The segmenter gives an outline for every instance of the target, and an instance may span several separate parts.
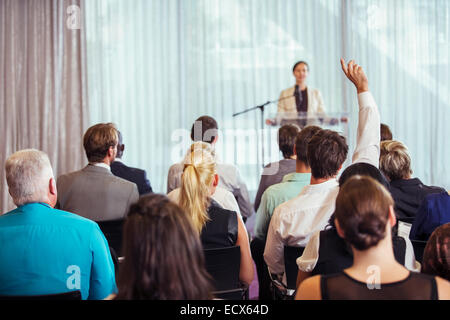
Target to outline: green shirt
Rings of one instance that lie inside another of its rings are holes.
[[[281,204],[297,196],[304,187],[310,184],[311,173],[291,173],[284,176],[282,182],[271,186],[264,191],[256,216],[255,233],[255,237],[265,241],[267,234],[271,217],[276,207]]]

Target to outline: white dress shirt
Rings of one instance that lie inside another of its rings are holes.
[[[339,189],[338,181],[334,178],[325,182],[304,187],[298,196],[277,207],[270,222],[264,256],[265,261],[271,272],[275,274],[284,274],[284,245],[290,246],[305,247],[313,233],[324,229],[335,208],[335,202]],[[375,166],[379,167],[380,141],[380,118],[377,106],[370,91],[358,94],[359,116],[357,135],[357,144],[351,162],[366,162]]]

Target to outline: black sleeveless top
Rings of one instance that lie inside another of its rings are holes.
[[[353,253],[351,248],[344,239],[339,236],[335,228],[331,228],[320,232],[319,249],[319,256],[315,267],[312,271],[312,275],[321,274],[322,275],[338,273],[345,269],[350,267],[353,263]],[[398,263],[405,265],[405,260],[406,242],[402,237],[394,236],[392,237],[393,243],[394,255]]]
[[[322,300],[438,300],[438,295],[436,281],[434,276],[419,273],[411,272],[406,279],[392,283],[380,284],[378,288],[375,285],[370,289],[368,284],[354,279],[344,272],[332,275],[325,275],[321,276],[320,281]]]
[[[200,235],[201,241],[204,249],[208,249],[221,248],[233,246],[236,244],[238,232],[238,218],[236,212],[224,209],[215,201],[211,199],[211,203],[208,209],[208,213],[209,219],[203,228]]]

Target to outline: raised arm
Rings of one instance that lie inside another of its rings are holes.
[[[362,67],[356,64],[352,60],[346,65],[344,60],[341,57],[341,65],[344,73],[350,81],[354,84],[357,91],[359,108],[358,126],[357,133],[357,142],[352,159],[352,163],[361,162],[365,162],[373,165],[379,168],[380,142],[380,117],[377,105],[372,95],[369,91],[368,79],[367,78]]]

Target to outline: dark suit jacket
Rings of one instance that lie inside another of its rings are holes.
[[[425,186],[417,177],[412,179],[401,179],[390,182],[390,191],[395,202],[395,211],[398,219],[404,221],[411,223],[414,221],[417,210],[426,196],[430,194],[445,192],[444,188],[433,186]]]
[[[119,161],[114,161],[111,165],[111,171],[114,175],[134,183],[137,185],[139,194],[140,195],[153,192],[152,188],[148,179],[147,178],[146,171],[141,169],[126,166],[126,165]]]

